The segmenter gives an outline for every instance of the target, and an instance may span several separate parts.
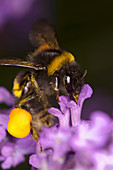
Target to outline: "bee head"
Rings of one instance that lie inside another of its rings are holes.
[[[76,61],[73,61],[73,62],[66,64],[65,63],[59,71],[59,89],[61,89],[63,93],[64,90],[64,94],[65,94],[69,95],[70,99],[75,101],[76,103],[78,102],[78,98],[83,84],[84,82],[84,80],[83,79],[86,73],[86,71],[84,74],[82,73],[80,68],[78,64],[77,65]]]

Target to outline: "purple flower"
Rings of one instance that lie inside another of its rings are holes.
[[[94,169],[99,170],[103,170],[107,169],[112,170],[113,168],[113,152],[111,153],[110,153],[105,150],[100,150],[102,151],[98,151],[94,153],[93,153],[92,157],[93,156],[94,165],[95,165],[93,169],[91,170],[96,170]]]
[[[2,143],[1,149],[1,153],[0,157],[2,162],[1,167],[4,169],[8,169],[12,167],[15,167],[22,162],[26,161],[25,160],[24,154],[25,155],[30,154],[35,152],[36,146],[36,142],[30,137],[32,136],[29,136],[23,139],[19,139],[14,142],[13,140],[13,142],[9,141]]]
[[[77,104],[73,101],[70,101],[68,97],[61,96],[59,104],[61,110],[54,108],[49,109],[49,112],[59,118],[59,126],[55,126],[50,128],[44,128],[40,135],[39,143],[37,145],[38,149],[34,155],[31,155],[29,163],[36,168],[40,168],[43,170],[45,169],[50,170],[59,169],[57,170],[71,169],[78,170],[78,169],[82,170],[86,170],[88,169],[92,170],[97,169],[103,170],[106,168],[111,168],[112,170],[113,164],[113,149],[112,145],[113,141],[112,135],[113,131],[113,125],[112,127],[113,121],[106,114],[100,111],[93,112],[90,120],[88,121],[80,120],[80,116],[83,103],[86,98],[90,97],[92,93],[92,89],[88,85],[84,85],[80,94],[78,103]],[[40,145],[43,149],[41,153],[39,149]],[[72,126],[70,126],[70,115],[71,117],[71,122]],[[103,163],[102,159],[105,160]],[[109,128],[108,126],[109,123]]]
[[[62,110],[60,112],[60,110],[56,108],[54,108],[53,107],[49,109],[48,112],[53,115],[57,117],[58,117],[60,126],[64,127],[68,127],[69,125],[69,121],[70,109],[69,108],[65,108],[66,111]],[[60,95],[59,100],[65,99],[67,102],[69,98],[67,97],[61,96]],[[65,106],[62,102],[62,106],[64,105],[65,107],[66,105]],[[61,110],[62,108],[61,106]]]
[[[35,168],[40,168],[39,158],[38,158],[37,154],[34,154],[30,156],[29,160],[29,164],[33,165],[31,166]],[[33,168],[32,167],[32,169],[33,169]]]
[[[1,149],[1,156],[3,159],[3,164],[2,162],[1,166],[3,169],[7,169],[11,168],[12,165],[14,167],[25,160],[24,156],[20,153],[18,148],[17,148],[16,144],[11,142],[7,142],[6,144],[5,142]]]
[[[69,146],[70,139],[72,134],[71,133],[70,128],[56,128],[58,127],[54,128],[47,129],[41,133],[44,133],[45,134],[44,138],[40,138],[40,143],[42,146],[44,151],[45,149],[47,152],[47,149],[49,149],[54,152],[54,158],[55,160],[62,156],[63,155],[67,152],[67,149]],[[49,152],[49,154],[52,154],[52,152]],[[61,149],[62,147],[62,151],[61,153]],[[45,143],[46,138],[47,140]]]
[[[27,154],[34,153],[29,157],[29,162],[32,166],[32,170],[36,170],[36,168],[40,168],[42,170],[64,170],[69,169],[78,170],[98,170],[113,169],[113,136],[112,138],[113,130],[113,120],[106,114],[100,111],[93,112],[89,121],[80,120],[82,106],[85,99],[91,96],[92,90],[89,85],[84,85],[81,91],[77,105],[74,101],[70,101],[68,97],[60,96],[60,100],[59,104],[61,109],[53,108],[49,109],[50,113],[58,117],[60,123],[50,128],[44,127],[40,133],[40,137],[38,143],[33,140],[30,135],[25,138],[21,139],[12,138],[7,136],[6,129],[8,119],[8,115],[9,111],[6,112],[6,116],[2,111],[0,117],[0,130],[1,135],[0,140],[0,157],[1,167],[4,169],[8,169],[16,166],[25,160],[25,155]],[[5,93],[1,93],[1,98],[5,99],[0,101],[8,102],[4,97]]]
[[[70,119],[69,119],[71,115],[71,120],[72,126],[75,126],[79,124],[80,122],[81,113],[82,107],[84,100],[90,97],[91,97],[92,93],[93,92],[91,88],[88,84],[84,84],[82,88],[81,92],[79,96],[78,102],[77,104],[73,101],[70,100],[69,97],[60,96],[59,99],[60,102],[59,103],[61,111],[60,110],[56,108],[52,108],[47,111],[52,114],[57,117],[58,117],[60,126],[61,126],[65,127],[70,125]]]
[[[113,164],[113,143],[112,134],[113,132],[111,124],[112,124],[112,120],[105,113],[98,111],[94,113],[93,112],[91,117],[91,121],[81,121],[81,122],[78,126],[74,127],[63,128],[61,127],[51,127],[50,129],[46,128],[40,133],[40,137],[37,151],[36,154],[32,155],[29,162],[32,165],[36,168],[40,168],[43,170],[46,168],[48,170],[53,170],[57,168],[59,170],[68,169],[72,169],[76,170],[81,169],[85,170],[89,169],[92,170],[96,169],[99,170],[103,170],[110,167],[112,170]],[[40,144],[42,146],[43,150],[41,153],[39,150]],[[109,123],[109,128],[108,126]]]
[[[81,92],[79,96],[78,103],[77,104],[72,101],[70,103],[71,115],[72,125],[75,126],[79,124],[81,116],[81,112],[84,100],[91,97],[91,96],[93,92],[92,88],[87,84],[84,84],[81,90]]]
[[[8,120],[9,118],[8,119],[8,114],[10,111],[10,109],[6,109],[8,110],[0,110],[0,142],[1,142],[5,139],[6,135],[6,132]],[[0,87],[0,103],[4,103],[9,106],[15,105],[14,104],[14,97],[10,94],[8,90],[3,87]]]
[[[59,123],[60,127],[55,126],[48,129],[49,128],[43,128],[43,130],[40,134],[40,139],[39,141],[43,149],[43,151],[41,154],[39,151],[35,154],[30,157],[30,159],[29,163],[36,168],[40,168],[39,167],[43,169],[42,165],[45,165],[47,169],[54,166],[58,168],[58,169],[61,168],[61,167],[65,161],[66,157],[64,156],[69,154],[67,153],[70,152],[71,146],[71,139],[75,134],[76,125],[80,123],[80,117],[83,101],[84,103],[84,100],[92,95],[92,90],[89,85],[84,85],[82,88],[80,96],[77,105],[74,101],[70,101],[69,97],[60,96],[59,99],[60,102],[59,103],[61,111],[60,110],[56,108],[52,108],[48,110],[48,112],[59,118]],[[70,128],[70,115],[71,117],[71,121],[73,128]],[[39,149],[39,145],[38,143],[38,147]]]
[[[9,118],[9,114],[12,108],[10,109],[0,110],[0,157],[1,167],[4,169],[8,169],[12,167],[12,166],[14,167],[21,163],[21,162],[25,161],[25,157],[24,156],[31,153],[35,153],[36,143],[32,138],[31,136],[27,136],[27,137],[22,139],[18,139],[8,136],[8,133],[6,132],[8,120]],[[10,94],[8,90],[2,87],[0,87],[0,101],[1,103],[5,103],[6,105],[13,106],[14,104],[14,97]]]
[[[84,121],[83,120],[77,128],[76,131],[76,137],[75,135],[72,141],[72,144],[75,149],[81,148],[82,150],[84,146],[86,149],[87,147],[91,149],[92,148],[101,147],[105,145],[108,141],[110,139],[111,133],[111,128],[110,123],[111,125],[111,119],[105,113],[99,111],[92,113],[91,120],[90,122]],[[108,126],[109,123],[109,128]]]

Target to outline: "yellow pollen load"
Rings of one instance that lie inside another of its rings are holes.
[[[32,117],[30,113],[23,109],[18,108],[14,108],[11,112],[9,116],[9,120],[7,126],[7,131],[13,136],[19,138],[23,138],[27,136],[30,132],[30,123],[32,119]]]
[[[54,72],[58,70],[64,63],[69,63],[75,60],[74,56],[70,53],[66,52],[64,52],[59,56],[55,57],[52,61],[48,66],[47,69],[48,67],[48,74],[49,76],[54,74]]]

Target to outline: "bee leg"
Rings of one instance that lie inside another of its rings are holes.
[[[59,89],[57,89],[56,92],[56,99],[59,104]]]
[[[56,98],[56,99],[59,104],[59,89],[55,87],[54,90],[55,90]]]
[[[40,146],[40,152],[44,151],[43,150],[41,143]]]
[[[20,100],[16,106],[20,108],[26,103],[34,98],[35,97],[31,95],[27,97]]]
[[[37,130],[32,124],[31,122],[31,135],[34,140],[40,145],[40,152],[44,151],[43,150],[42,146],[38,140],[38,139],[40,136]]]
[[[37,130],[33,125],[31,122],[31,135],[33,139],[37,142],[38,142],[38,139],[40,136]]]
[[[32,73],[30,78],[32,78],[30,80],[33,86],[37,96],[39,96],[39,100],[42,99],[40,100],[44,101],[44,103],[48,103],[48,101],[43,91],[41,91],[39,86],[33,74]]]

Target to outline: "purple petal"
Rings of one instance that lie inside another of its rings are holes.
[[[1,125],[6,129],[7,129],[7,125],[9,118],[9,116],[4,114],[0,114],[0,125]]]
[[[106,143],[109,139],[111,135],[111,121],[110,117],[106,114],[100,111],[95,111],[97,112],[93,112],[91,117],[92,123],[91,121],[92,126],[89,132],[89,138],[97,143],[97,144],[102,146],[102,145],[106,144]]]
[[[0,127],[0,142],[6,137],[6,133],[5,129],[1,126]]]
[[[113,154],[111,154],[105,151],[106,150],[100,150],[102,151],[98,151],[93,154],[93,156],[95,164],[95,169],[98,170],[110,169],[111,170],[113,169]]]
[[[6,157],[8,158],[1,164],[1,166],[3,169],[7,169],[11,168],[12,164],[13,161],[11,155],[10,157]]]
[[[49,113],[59,118],[61,115],[62,117],[62,113],[59,109],[52,107],[48,110]]]
[[[97,125],[101,127],[106,127],[109,123],[110,125],[111,120],[109,116],[105,113],[101,111],[95,111],[91,113],[91,116],[92,124],[95,124],[97,127]],[[109,127],[108,128],[109,130]],[[111,128],[111,127],[110,126],[110,128]]]
[[[80,124],[81,118],[81,114],[82,106],[75,105],[75,107],[73,107],[69,110],[71,110],[71,118],[72,126],[78,126],[76,125]]]
[[[59,99],[60,103],[59,101],[60,108],[63,114],[64,112],[64,115],[67,109],[67,105],[70,100],[69,97],[64,96],[60,96]]]
[[[81,92],[79,96],[78,105],[82,105],[82,103],[83,103],[85,99],[90,98],[93,92],[92,88],[87,84],[84,84],[82,88]]]
[[[74,135],[74,138],[71,143],[73,148],[74,146],[75,148],[75,149],[84,147],[85,148],[94,148],[92,149],[99,147],[103,147],[109,142],[111,135],[111,121],[109,117],[102,112],[98,112],[100,111],[93,113],[92,118],[91,117],[92,121],[90,123],[86,121],[82,121],[77,128],[77,132],[75,137]]]
[[[89,129],[90,124],[86,121],[81,121],[81,123],[75,128],[74,128],[76,132],[76,134],[75,134],[70,142],[71,143],[71,147],[75,150],[77,150],[84,147],[89,147],[88,142],[86,139],[87,138],[87,134],[90,128]]]
[[[14,155],[13,157],[13,164],[12,162],[13,167],[15,167],[19,164],[25,161],[25,159],[24,155],[20,154],[22,153],[17,152],[15,157]]]
[[[32,170],[36,170],[38,169],[32,166],[31,169]]]
[[[5,159],[5,157],[0,155],[0,162],[4,161]]]
[[[16,143],[10,142],[6,141],[8,142],[4,142],[2,145],[1,149],[1,153],[4,158],[2,165],[4,167],[9,167],[9,169],[12,165],[14,167],[16,166],[22,162],[26,160],[25,159],[24,156],[23,151],[22,149],[18,147]],[[8,164],[9,162],[9,166]]]
[[[80,123],[81,119],[81,115],[82,105],[79,105],[74,102],[75,101],[71,101],[68,103],[68,107],[70,107],[71,115],[71,120],[72,126],[76,126]]]
[[[80,96],[79,94],[79,99],[77,105],[74,101],[70,101],[70,103],[68,103],[69,108],[70,106],[71,112],[71,116],[72,126],[76,126],[80,123],[81,119],[81,112],[83,103],[85,99],[91,97],[92,93],[93,92],[91,88],[88,84],[84,84],[81,91]]]
[[[18,139],[16,143],[17,147],[21,152],[21,153],[26,154],[35,153],[36,147],[36,143],[30,135],[22,139]]]
[[[64,105],[68,105],[66,104],[70,101],[69,97],[64,96],[60,96],[59,99],[60,102],[58,103],[62,102]]]
[[[34,154],[30,156],[29,160],[29,164],[36,168],[37,168],[41,167],[39,165],[39,161],[36,154]]]
[[[70,125],[70,111],[71,110],[67,109],[64,116],[63,116],[61,120],[60,118],[60,126],[63,127],[69,127]]]
[[[5,157],[11,156],[14,150],[13,144],[11,148],[11,146],[4,146],[2,147],[1,154]]]
[[[69,127],[68,128],[64,127],[66,128],[61,128],[61,127],[56,131],[49,131],[49,128],[47,134],[44,138],[40,138],[40,142],[43,148],[43,150],[47,150],[46,149],[48,150],[48,148],[51,148],[51,152],[50,150],[49,155],[53,155],[54,159],[58,159],[60,157],[65,153],[68,151],[70,138],[71,138],[71,131]],[[46,151],[47,155],[49,154]]]
[[[40,143],[43,148],[44,151],[46,148],[54,148],[54,144],[53,140],[50,140],[52,139],[46,136],[45,138],[40,138]],[[38,154],[40,152],[35,152]],[[49,132],[48,131],[48,133],[49,133]],[[46,139],[46,140],[45,141],[45,139]]]
[[[67,104],[68,109],[69,108],[73,108],[77,107],[77,104],[72,100],[70,100]]]
[[[68,108],[66,110],[65,108],[65,113],[63,114],[59,109],[55,108],[50,108],[48,111],[48,112],[57,117],[58,117],[60,126],[63,127],[68,127],[69,125],[69,120],[70,112]]]
[[[11,95],[9,91],[5,88],[4,87],[0,87],[0,103],[4,103],[8,105],[9,106],[14,105],[14,99],[13,95]]]

